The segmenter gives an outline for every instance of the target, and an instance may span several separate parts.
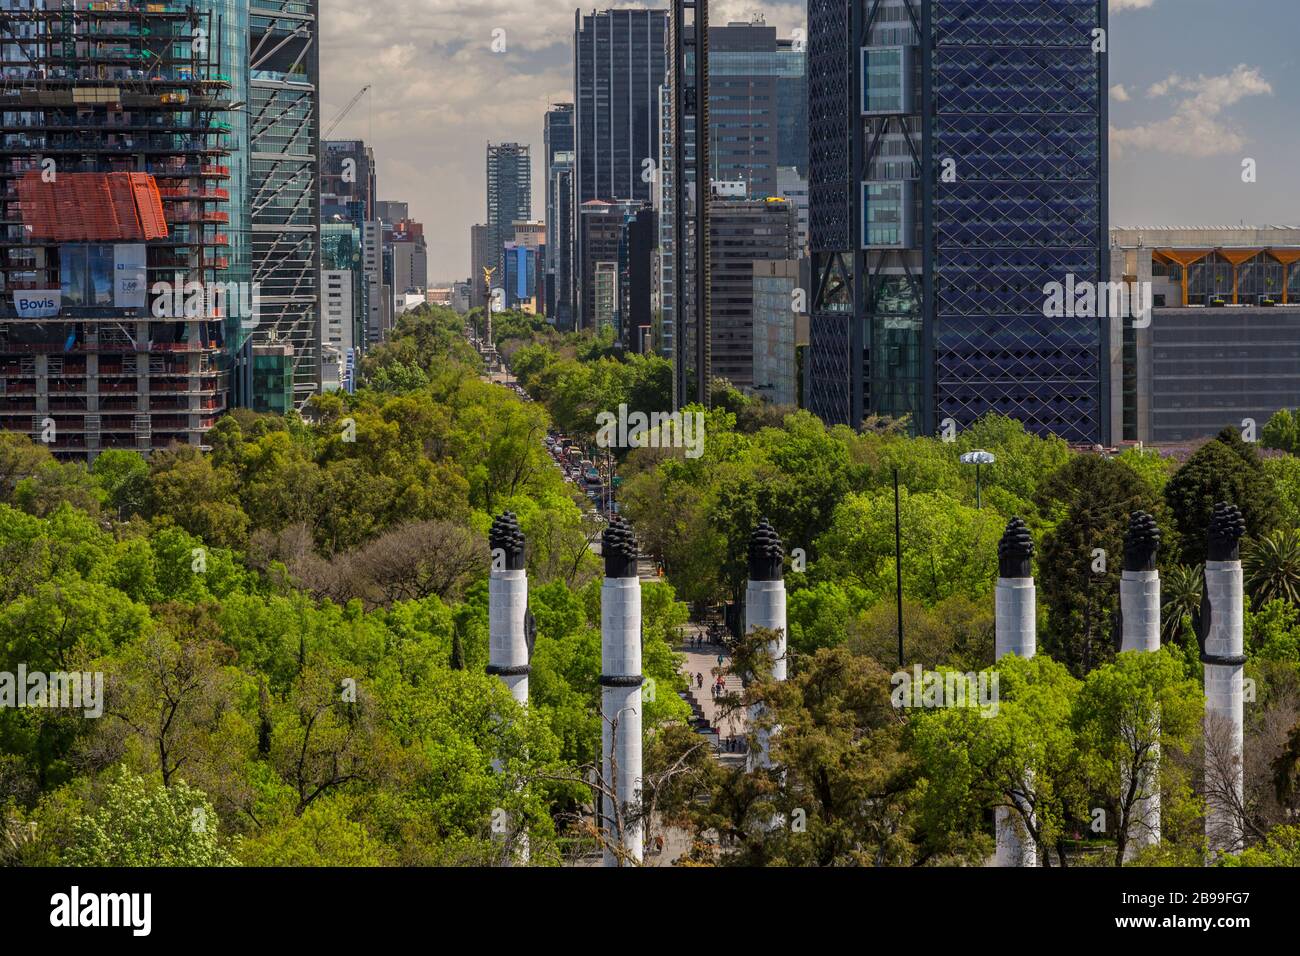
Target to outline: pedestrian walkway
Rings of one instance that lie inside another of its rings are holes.
[[[740,697],[743,684],[738,676],[724,672],[731,664],[731,654],[724,646],[706,641],[702,647],[696,647],[692,639],[698,634],[706,633],[703,626],[692,623],[686,629],[687,643],[677,648],[678,652],[684,655],[683,672],[687,676],[690,689],[686,697],[695,716],[697,729],[709,737],[717,755],[722,758],[743,757],[743,742],[747,729],[744,711],[738,709],[724,714],[724,708],[712,692],[713,683],[720,674],[723,678],[724,696]],[[729,739],[734,739],[736,750],[730,752],[726,749]],[[703,676],[703,687],[698,685],[697,676]]]

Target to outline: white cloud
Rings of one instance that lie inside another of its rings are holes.
[[[1244,148],[1247,141],[1241,133],[1222,120],[1221,113],[1247,97],[1272,94],[1273,90],[1258,68],[1240,64],[1227,74],[1189,78],[1174,74],[1150,86],[1147,91],[1147,98],[1158,99],[1177,93],[1187,94],[1177,102],[1173,115],[1165,119],[1128,128],[1112,128],[1110,132],[1113,151],[1118,154],[1127,148],[1155,150],[1172,154],[1199,157],[1231,154]]]
[[[1131,9],[1139,9],[1151,7],[1156,0],[1109,0],[1109,8],[1111,12],[1114,12]]]
[[[484,154],[487,141],[531,143],[534,156],[533,215],[544,216],[544,178],[541,163],[543,116],[549,103],[573,100],[572,42],[575,7],[604,9],[612,4],[582,4],[563,0],[321,0],[322,121],[329,123],[359,88],[372,83],[372,91],[335,130],[334,138],[365,138],[377,151],[380,198],[409,201],[413,216],[425,222],[430,249],[430,280],[469,275],[469,227],[486,217]],[[788,38],[793,27],[805,25],[803,0],[763,3],[767,22]],[[713,24],[749,18],[753,0],[715,0],[711,14]],[[505,30],[506,51],[492,53],[493,29]],[[666,8],[666,0],[620,2],[615,6]]]
[[[1130,102],[1131,96],[1122,84],[1115,84],[1110,89],[1110,94],[1112,98],[1118,102]]]

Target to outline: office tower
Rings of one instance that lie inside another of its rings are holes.
[[[489,144],[486,153],[488,254],[485,265],[492,268],[496,277],[503,275],[504,244],[513,240],[515,221],[531,221],[531,152],[529,146],[516,143]]]
[[[790,185],[807,163],[807,98],[803,48],[790,39],[778,39],[776,31],[757,16],[751,21],[709,27],[708,75],[710,129],[708,166],[712,180],[741,181],[749,198],[797,195],[800,189]],[[660,222],[660,283],[657,293],[662,308],[658,348],[661,354],[673,355],[674,327],[671,252],[676,217],[663,213]],[[684,125],[686,157],[694,156],[694,122],[688,111]],[[665,157],[672,157],[671,122],[664,123]],[[671,162],[665,161],[664,182],[671,180]],[[664,209],[671,209],[671,195],[662,202]],[[686,182],[694,183],[689,170]]]
[[[1300,407],[1300,229],[1277,227],[1221,229],[1111,229],[1111,283],[1120,283],[1130,307],[1126,313],[1110,316],[1111,415],[1113,443],[1182,444],[1213,436],[1226,426],[1238,428],[1248,419],[1262,426],[1278,409]],[[1135,291],[1151,311],[1143,318],[1132,314]],[[1216,342],[1231,343],[1231,348],[1215,347]]]
[[[668,13],[663,10],[614,9],[586,14],[575,10],[574,55],[575,205],[578,210],[591,200],[650,202],[658,161],[659,123],[658,92],[664,80]],[[579,297],[591,288],[590,277],[582,271],[590,258],[583,250],[581,230],[577,231],[574,258],[579,274],[575,283]],[[575,304],[576,314],[585,318],[593,311],[581,301]]]
[[[319,350],[320,324],[319,71],[316,25],[319,0],[260,0],[250,12],[248,112],[250,116],[253,279],[260,284],[262,317],[253,337],[254,343],[292,348],[291,363],[283,374],[292,380],[292,402],[297,408],[319,391],[321,375]],[[266,396],[253,392],[250,403],[254,409],[269,408]]]
[[[545,190],[546,258],[544,266],[546,295],[546,314],[565,328],[571,321],[572,304],[569,292],[560,276],[570,274],[572,269],[572,225],[563,221],[572,215],[571,183],[558,173],[572,168],[574,145],[574,105],[570,103],[553,104],[545,115],[543,135],[544,151],[543,159],[546,178]]]
[[[409,219],[409,205],[406,201],[381,200],[376,203],[377,218],[387,223],[395,224]]]
[[[470,308],[486,308],[489,294],[488,278],[485,274],[486,269],[493,268],[491,254],[491,231],[486,224],[477,224],[471,227],[471,268],[470,281],[471,285]]]
[[[807,93],[803,52],[790,40],[778,40],[775,27],[767,26],[759,14],[751,21],[709,27],[709,77],[711,156],[710,172],[713,179],[746,181],[751,199],[778,195],[778,167],[782,166],[807,167]]]
[[[385,230],[385,242],[390,246],[393,263],[393,287],[397,297],[419,294],[422,298],[428,289],[427,248],[423,224],[406,218],[391,221],[391,227]],[[407,203],[386,203],[380,202],[380,212],[386,211],[390,213],[406,212]]]
[[[670,24],[666,114],[668,118],[667,145],[663,152],[664,175],[672,185],[661,193],[661,217],[671,217],[672,230],[668,240],[672,257],[672,267],[660,272],[673,294],[659,299],[671,305],[672,312],[661,317],[661,327],[672,323],[674,410],[693,402],[709,404],[709,372],[710,258],[708,252],[710,201],[710,136],[694,136],[691,131],[710,128],[708,0],[673,0]]]
[[[394,316],[393,294],[391,284],[386,278],[382,223],[375,220],[362,223],[364,270],[366,277],[368,310],[366,326],[366,345],[371,346],[384,341],[392,327]]]
[[[808,241],[808,182],[806,176],[802,175],[798,168],[790,166],[780,166],[777,173],[777,195],[789,202],[795,208],[798,234],[800,256],[806,254]]]
[[[676,354],[673,317],[675,305],[674,288],[674,270],[676,255],[673,239],[676,223],[673,199],[676,189],[673,167],[672,109],[673,99],[670,79],[666,78],[664,86],[660,88],[659,104],[660,112],[660,167],[653,190],[652,206],[656,214],[658,234],[653,272],[652,300],[654,309],[652,346],[655,353],[673,362]]]
[[[547,233],[546,224],[538,221],[517,221],[512,224],[514,237],[504,245],[503,272],[496,285],[504,290],[504,307],[508,309],[520,309],[530,314],[540,314],[544,307],[543,296],[545,289],[544,265],[548,251],[545,241]]]
[[[548,219],[548,253],[555,268],[548,278],[548,313],[560,329],[572,331],[574,324],[574,304],[577,298],[575,287],[575,211],[573,186],[574,152],[557,152],[551,167],[549,185],[554,197],[554,220]],[[557,247],[552,250],[551,237],[552,233]]]
[[[516,220],[512,225],[512,241],[532,249],[547,249],[546,243],[548,232],[547,224],[543,222],[534,220]]]
[[[620,339],[625,347],[636,353],[648,353],[646,343],[649,338],[652,325],[652,274],[657,236],[657,218],[653,208],[646,206],[625,217],[620,243],[619,293]]]
[[[1094,33],[1108,26],[1104,0],[1060,0],[1051,4],[969,3],[952,0],[886,0],[872,4],[809,0],[809,242],[814,260],[808,377],[809,407],[827,422],[857,425],[866,415],[909,416],[915,431],[932,435],[946,420],[961,428],[991,411],[1017,418],[1032,430],[1088,444],[1109,439],[1107,367],[1103,361],[1103,323],[1096,319],[1050,315],[1043,289],[1051,283],[1098,282],[1106,272],[1106,55],[1093,52]]]
[[[617,330],[619,323],[618,311],[620,296],[618,262],[600,259],[594,263],[594,271],[592,277],[592,294],[591,299],[593,314],[591,328],[598,332],[608,326]]]
[[[322,391],[341,389],[350,391],[352,384],[347,378],[346,372],[349,355],[355,358],[364,345],[367,310],[367,278],[365,274],[361,227],[355,223],[346,221],[321,222],[322,349]]]
[[[619,267],[619,253],[625,219],[630,214],[634,214],[640,203],[627,202],[619,203],[592,200],[584,204],[579,215],[581,245],[586,259],[582,265],[583,286],[580,298],[582,309],[580,319],[582,329],[597,330],[601,324],[613,321],[619,306],[616,284]],[[611,269],[614,281],[602,276],[602,307],[598,310],[595,295],[598,269]],[[598,311],[603,317],[598,323],[597,318]]]
[[[204,447],[207,433],[225,407],[231,357],[258,319],[258,300],[249,287],[243,234],[246,126],[236,114],[243,87],[247,5],[219,0],[196,3],[188,8],[141,3],[49,8],[43,3],[11,0],[0,13],[0,68],[6,81],[5,122],[10,129],[0,144],[0,205],[5,224],[0,269],[6,299],[0,303],[0,427],[43,441],[58,458],[92,460],[103,450],[125,448],[147,453],[175,443]],[[172,293],[153,291],[159,282],[170,284]],[[91,38],[111,34],[112,43]]]
[[[796,224],[793,207],[779,199],[763,200],[714,198],[710,205],[710,261],[711,305],[709,321],[710,348],[709,379],[725,379],[741,390],[749,390],[753,384],[754,263],[763,260],[788,260],[795,257],[797,248]],[[692,323],[686,326],[687,335],[693,334]]]
[[[799,292],[809,287],[808,259],[790,260],[760,260],[753,262],[753,366],[751,392],[775,404],[794,406],[800,405],[799,349],[807,344],[807,311],[796,311],[801,301],[806,302],[806,295]]]
[[[378,218],[376,210],[377,194],[377,165],[373,149],[360,140],[326,140],[321,143],[321,203],[323,220],[334,214],[342,214],[357,223]]]

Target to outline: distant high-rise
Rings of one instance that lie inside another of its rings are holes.
[[[1031,430],[1085,443],[1106,442],[1110,433],[1104,320],[1048,315],[1044,290],[1051,283],[1099,282],[1107,272],[1107,56],[1093,51],[1095,32],[1108,26],[1105,0],[1056,0],[1040,3],[886,0],[868,5],[837,0],[808,0],[809,225],[813,280],[806,386],[809,408],[828,422],[858,426],[867,415],[908,416],[916,432],[933,435],[946,420],[961,428],[991,411],[1019,419]]]
[[[252,117],[250,177],[253,281],[260,286],[260,321],[253,333],[254,345],[275,342],[277,355],[289,356],[279,348],[285,346],[292,350],[289,367],[281,371],[292,378],[292,402],[298,407],[319,391],[322,371],[319,352],[321,307],[320,266],[319,69],[317,35],[318,0],[259,0],[250,12],[248,116]],[[274,407],[253,390],[251,405],[255,408]]]
[[[569,330],[573,329],[577,295],[575,288],[575,269],[576,228],[573,186],[574,152],[556,152],[551,166],[548,186],[554,195],[554,218],[548,217],[548,236],[554,222],[554,241],[558,248],[551,254],[551,241],[548,237],[548,253],[554,264],[554,272],[549,275],[547,283],[548,304],[547,313],[561,329]]]
[[[354,222],[359,223],[376,218],[375,205],[377,198],[377,167],[374,150],[362,140],[326,140],[321,142],[321,201],[323,218],[328,219],[336,207]]]
[[[668,14],[665,10],[614,9],[586,14],[575,10],[574,56],[575,124],[575,209],[593,200],[650,202],[658,159],[659,118],[658,95],[665,76]],[[581,273],[590,257],[582,250],[582,231],[578,229],[575,261]],[[580,296],[591,287],[586,275],[580,275],[577,284]],[[586,304],[576,304],[583,317],[592,314]]]
[[[753,386],[754,263],[763,260],[789,260],[794,258],[798,244],[796,215],[793,205],[780,200],[764,200],[713,198],[710,207],[710,277],[711,287],[709,323],[710,349],[709,379],[723,378],[744,391]]]
[[[776,30],[758,18],[751,22],[736,22],[709,28],[711,175],[716,180],[747,182],[750,199],[778,196],[778,166],[807,167],[807,124],[805,54],[792,40],[778,40]]]
[[[572,302],[570,292],[561,280],[561,276],[571,274],[573,251],[571,247],[572,225],[563,221],[572,215],[571,189],[557,173],[572,167],[574,144],[574,105],[570,103],[553,104],[545,115],[543,132],[546,206],[545,212],[546,234],[546,259],[544,265],[544,282],[547,314],[565,328],[571,323]],[[561,245],[561,234],[566,237]]]
[[[804,49],[792,39],[778,39],[777,31],[759,16],[749,21],[708,27],[707,46],[708,123],[707,166],[709,180],[743,184],[744,195],[753,200],[782,196],[783,167],[790,170],[807,167],[807,104]],[[663,197],[660,224],[659,351],[673,355],[678,366],[677,387],[691,401],[701,393],[699,369],[708,365],[701,353],[702,342],[691,345],[686,336],[678,337],[672,254],[677,226],[670,193]],[[695,120],[688,107],[681,124],[686,168],[682,183],[689,197],[696,177],[690,167],[696,151]],[[675,148],[671,142],[675,124],[668,122],[664,182],[675,181],[671,167]],[[683,275],[689,284],[695,275],[690,249],[692,230],[688,224]],[[683,21],[684,43],[694,45],[695,24]],[[691,311],[686,323],[696,322],[689,289],[682,301]],[[688,88],[695,81],[689,68],[686,72]]]
[[[494,268],[494,282],[504,275],[504,245],[514,240],[514,222],[532,219],[531,184],[531,151],[528,145],[516,143],[489,144],[486,153],[488,256],[485,265]]]
[[[491,239],[489,227],[485,224],[475,224],[471,228],[470,308],[486,308],[488,293],[484,269],[490,267],[491,249]],[[494,275],[494,279],[499,277]]]

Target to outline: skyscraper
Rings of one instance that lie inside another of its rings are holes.
[[[6,134],[0,144],[0,208],[4,221],[0,268],[5,296],[0,312],[0,428],[28,434],[61,458],[93,459],[105,449],[133,449],[147,454],[175,443],[200,447],[226,404],[230,359],[257,318],[257,300],[247,287],[244,182],[247,127],[236,114],[243,87],[247,5],[235,0],[204,0],[186,7],[138,4],[48,6],[35,0],[11,0],[1,13]],[[203,291],[196,302],[188,289],[193,282]]]
[[[753,20],[709,27],[707,48],[709,137],[707,166],[711,180],[743,184],[746,197],[756,200],[783,195],[781,167],[807,168],[807,125],[805,51],[792,39],[778,39],[776,30],[757,16]],[[668,259],[674,246],[677,217],[666,213],[660,220],[660,350],[674,356],[680,370],[675,383],[689,401],[699,394],[699,373],[694,373],[695,386],[686,388],[686,380],[700,360],[698,343],[690,347],[692,312],[687,319],[687,334],[677,339],[676,297],[672,287],[674,270]],[[683,185],[693,190],[694,175],[688,165],[695,152],[695,120],[688,110],[682,125],[687,166]],[[686,43],[693,43],[694,29],[692,24],[684,26]],[[664,182],[672,180],[671,160],[665,159]],[[672,211],[672,195],[661,200],[665,213]],[[670,120],[665,136],[671,148],[673,124]],[[694,273],[689,264],[682,274],[691,282]],[[687,69],[688,85],[694,80]]]
[[[316,31],[319,0],[260,0],[250,13],[248,113],[251,117],[251,176],[253,280],[261,286],[261,320],[253,336],[254,345],[271,343],[292,348],[291,366],[283,371],[292,378],[293,405],[300,406],[320,389],[321,374],[319,348],[320,328],[319,67]],[[255,391],[243,399],[254,408],[271,407]]]
[[[545,188],[546,258],[544,265],[544,295],[547,314],[565,328],[570,324],[572,307],[570,292],[560,280],[560,276],[570,274],[573,251],[570,245],[572,226],[564,222],[565,216],[572,217],[571,191],[567,199],[563,194],[567,186],[557,172],[571,166],[574,147],[574,105],[570,103],[553,104],[545,115],[543,135],[544,149],[543,159],[546,178]],[[561,247],[561,233],[567,237]]]
[[[327,217],[334,211],[332,207],[339,206],[351,221],[359,223],[377,218],[375,206],[377,201],[377,166],[374,150],[362,140],[327,140],[321,142],[321,199],[323,215]]]
[[[810,136],[809,231],[814,263],[807,384],[809,407],[828,422],[858,424],[867,414],[910,415],[914,430],[931,435],[948,420],[960,428],[992,411],[1020,419],[1031,429],[1079,442],[1107,441],[1109,432],[1102,320],[1045,316],[1044,287],[1051,282],[1100,282],[1108,266],[1106,232],[1106,55],[1093,50],[1107,23],[1105,0],[1059,0],[1050,4],[974,3],[963,0],[883,0],[879,3],[810,0],[808,55]]]
[[[573,188],[574,152],[556,152],[552,162],[548,185],[554,195],[554,218],[547,217],[548,237],[554,223],[554,241],[557,246],[552,255],[555,270],[548,278],[548,314],[561,329],[572,330],[574,323],[576,295],[574,282],[575,272],[575,246],[576,224]],[[550,238],[548,238],[548,254],[551,254]]]
[[[745,180],[750,198],[765,198],[778,195],[778,166],[807,167],[807,127],[805,53],[791,40],[778,40],[776,28],[766,25],[760,16],[751,21],[710,27],[709,43],[711,155],[711,176],[721,181]]]
[[[529,145],[515,143],[489,144],[486,153],[488,256],[485,265],[494,269],[494,288],[504,274],[504,245],[514,240],[514,222],[522,220],[531,220],[531,158]],[[481,275],[474,278],[481,281]]]
[[[743,391],[753,386],[754,262],[766,260],[792,260],[797,248],[797,222],[793,205],[779,199],[762,200],[718,198],[711,199],[709,222],[710,233],[711,287],[709,324],[710,344],[709,378],[724,378]]]
[[[666,10],[614,9],[586,14],[575,10],[574,56],[575,124],[575,210],[594,200],[613,202],[624,200],[651,201],[658,160],[659,114],[659,89],[665,79],[667,16]],[[589,258],[582,249],[582,230],[576,230],[575,265],[583,270]],[[580,275],[577,284],[580,295],[591,287],[586,276]],[[580,315],[589,315],[592,311],[579,302]]]

